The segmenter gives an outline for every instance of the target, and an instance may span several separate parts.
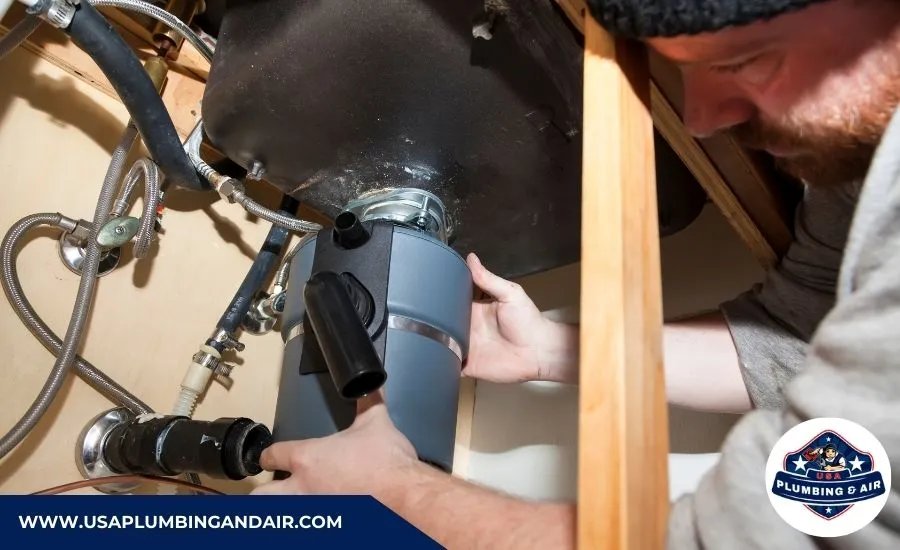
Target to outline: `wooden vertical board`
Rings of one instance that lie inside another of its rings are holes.
[[[667,459],[668,432],[661,345],[662,305],[653,138],[646,53],[641,45],[613,39],[593,18],[587,17],[586,26],[582,232],[582,256],[578,516],[578,542],[580,548],[656,549],[664,544],[668,505]]]
[[[476,380],[469,378],[463,378],[460,383],[460,392],[458,404],[457,423],[453,467],[452,472],[456,476],[466,480],[469,476],[469,471],[476,393]]]

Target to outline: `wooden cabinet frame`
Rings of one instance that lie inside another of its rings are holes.
[[[580,387],[579,396],[578,543],[581,548],[659,548],[663,547],[668,506],[668,428],[662,355],[662,299],[652,120],[650,112],[650,83],[646,53],[640,44],[614,39],[590,18],[585,27],[582,240]]]

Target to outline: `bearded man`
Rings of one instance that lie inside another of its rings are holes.
[[[784,169],[807,183],[807,197],[798,219],[796,243],[762,287],[728,304],[711,317],[665,327],[667,389],[671,401],[717,410],[754,408],[731,431],[716,467],[702,480],[696,492],[672,504],[667,542],[671,548],[818,548],[818,541],[785,524],[769,503],[763,474],[774,442],[798,422],[817,417],[842,417],[865,426],[883,443],[895,472],[900,470],[900,150],[900,115],[895,115],[900,89],[900,1],[880,0],[588,0],[594,17],[611,32],[642,41],[681,68],[685,90],[684,123],[698,137],[729,131],[748,146],[770,152]],[[369,398],[352,428],[329,438],[275,444],[262,455],[264,468],[291,472],[290,478],[261,487],[260,493],[371,494],[447,547],[569,547],[574,541],[575,505],[520,501],[458,480],[417,461],[413,448],[391,422],[383,403]],[[480,378],[511,382],[533,379],[576,380],[578,340],[573,328],[545,322],[520,288],[489,273],[473,256],[468,259],[476,283],[495,298],[494,303],[474,305],[471,352],[465,373]],[[893,489],[881,514],[863,530],[828,542],[833,548],[900,548],[900,499]]]

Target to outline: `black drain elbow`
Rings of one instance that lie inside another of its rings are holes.
[[[120,424],[111,430],[103,446],[104,458],[111,468],[118,473],[172,476],[184,473],[202,474],[217,478],[237,480],[260,473],[262,469],[259,463],[261,452],[273,442],[268,427],[246,418],[223,418],[213,421],[200,421],[178,416],[167,416],[143,420],[139,418]]]

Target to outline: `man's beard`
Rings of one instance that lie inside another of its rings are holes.
[[[816,94],[828,97],[823,101],[810,98],[806,104],[795,107],[792,112],[778,120],[753,119],[731,130],[738,141],[750,148],[769,150],[775,154],[778,166],[788,173],[812,185],[830,185],[844,183],[864,178],[875,152],[900,100],[900,56],[890,58],[882,55],[880,71],[863,78],[867,85],[860,87],[835,86],[831,94]]]
[[[748,147],[757,149],[789,152],[783,156],[775,156],[777,167],[811,185],[835,185],[861,179],[866,175],[875,152],[900,98],[892,91],[876,105],[869,102],[857,111],[857,116],[839,114],[826,121],[804,120],[787,118],[778,122],[753,119],[731,130],[738,141]]]

